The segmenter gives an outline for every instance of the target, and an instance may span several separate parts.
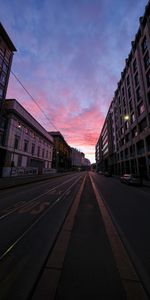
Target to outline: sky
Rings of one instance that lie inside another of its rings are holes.
[[[125,61],[131,49],[131,42],[134,38],[139,26],[139,17],[144,14],[145,6],[148,0],[51,0],[0,0],[0,20],[13,42],[18,51],[14,53],[12,67],[12,71],[19,79],[41,108],[41,111],[39,108],[18,82],[15,77],[11,73],[8,87],[7,98],[14,98],[30,112],[47,131],[60,131],[69,145],[85,153],[85,157],[89,159],[92,163],[95,162],[95,146],[101,131],[105,118],[125,65]]]

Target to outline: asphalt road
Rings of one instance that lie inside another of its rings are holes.
[[[91,172],[93,178],[97,188],[105,203],[108,209],[117,228],[121,238],[135,266],[138,273],[147,289],[148,289],[150,295],[150,188],[146,187],[139,187],[131,186],[123,184],[116,178],[110,177],[106,177],[102,175]]]
[[[23,300],[27,299],[35,283],[45,261],[53,246],[55,240],[69,210],[76,194],[79,189],[85,175],[85,173],[83,172],[71,175],[69,175],[32,184],[7,190],[0,191],[0,267],[0,300],[7,299]]]

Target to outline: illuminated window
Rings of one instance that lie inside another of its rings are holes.
[[[135,120],[135,114],[133,112],[131,115],[131,122],[132,124]]]
[[[138,107],[138,115],[141,115],[144,111],[145,110],[144,105],[142,102]]]

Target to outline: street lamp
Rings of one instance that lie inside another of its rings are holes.
[[[59,161],[59,151],[56,151],[56,169],[58,173]]]
[[[124,120],[127,121],[131,118],[130,117],[129,115],[124,115]]]
[[[16,165],[14,163],[15,151],[18,147],[18,139],[17,142],[15,137],[14,142],[13,152],[12,155],[11,164],[10,177],[12,176],[13,167]],[[17,125],[17,129],[21,129],[21,125],[19,122]]]

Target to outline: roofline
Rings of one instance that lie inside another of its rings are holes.
[[[0,23],[0,34],[1,34],[3,38],[6,42],[12,51],[17,51],[17,50],[11,40],[3,26],[1,22]]]

